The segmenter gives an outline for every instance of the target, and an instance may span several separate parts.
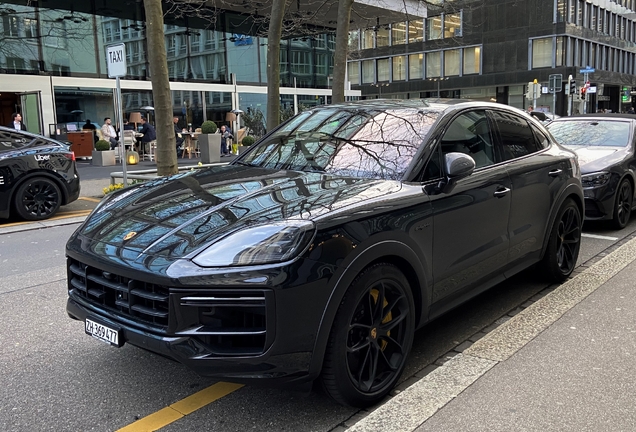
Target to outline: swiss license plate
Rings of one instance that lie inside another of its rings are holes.
[[[90,335],[97,339],[110,344],[114,346],[118,347],[120,346],[119,339],[119,332],[118,330],[105,325],[94,321],[86,317],[85,324],[85,332]]]

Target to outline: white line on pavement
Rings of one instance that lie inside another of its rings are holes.
[[[605,236],[592,234],[582,233],[581,236],[583,237],[596,239],[612,241],[616,241],[620,239],[616,237]]]

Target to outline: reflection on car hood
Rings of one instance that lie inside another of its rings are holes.
[[[616,163],[618,163],[623,159],[625,151],[621,148],[612,147],[590,146],[564,146],[577,154],[579,163],[583,173],[595,171],[604,169]]]
[[[221,237],[250,225],[289,219],[306,219],[315,220],[327,217],[332,212],[365,201],[399,191],[401,182],[333,176],[326,174],[268,170],[237,165],[199,170],[161,179],[119,192],[92,214],[78,232],[83,242],[90,241],[92,250],[101,255],[126,257],[133,260],[150,255],[172,259],[186,256]]]

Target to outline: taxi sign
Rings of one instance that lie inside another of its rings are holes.
[[[107,46],[107,51],[106,55],[107,65],[108,74],[109,78],[124,77],[126,76],[126,53],[124,44],[119,44],[115,45]]]

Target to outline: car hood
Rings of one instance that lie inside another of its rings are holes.
[[[592,172],[601,171],[613,165],[618,164],[625,158],[628,153],[627,148],[614,147],[592,146],[564,146],[577,154],[580,167],[583,174]]]
[[[333,176],[328,174],[270,170],[236,165],[199,170],[156,180],[118,192],[98,206],[70,240],[80,239],[83,251],[91,250],[101,256],[127,256],[128,260],[137,260],[144,256],[160,256],[171,261],[178,258],[187,257],[218,239],[248,226],[291,219],[327,220],[333,212],[379,197],[384,197],[401,189],[401,182]]]

